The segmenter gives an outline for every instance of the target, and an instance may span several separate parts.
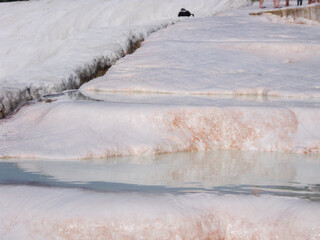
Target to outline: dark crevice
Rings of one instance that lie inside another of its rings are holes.
[[[102,57],[98,59],[95,59],[93,63],[95,66],[88,67],[80,70],[76,71],[77,76],[71,76],[68,80],[68,82],[63,90],[78,89],[82,84],[86,83],[95,78],[100,77],[106,74],[110,67],[114,65],[118,60],[129,54],[133,53],[141,46],[141,42],[145,40],[143,38],[139,40],[139,39],[134,38],[129,42],[127,50],[121,50],[123,51],[119,54],[119,58],[111,59],[107,57]],[[78,79],[79,79],[79,83],[77,85],[76,81]]]
[[[82,85],[86,83],[95,78],[100,77],[106,74],[110,67],[115,64],[118,60],[128,54],[134,53],[141,45],[141,43],[144,39],[133,38],[128,44],[128,48],[124,50],[119,54],[117,58],[111,59],[107,57],[102,57],[93,60],[93,62],[89,64],[85,67],[76,71],[68,79],[62,80],[62,82],[55,93],[61,92],[66,90],[77,89]],[[38,101],[42,101],[42,96],[46,95],[51,93],[40,87],[32,90],[29,86],[24,89],[16,89],[12,91],[6,91],[5,94],[8,99],[15,99],[11,101],[4,102],[4,97],[1,99],[0,97],[0,119],[10,116],[18,112],[21,107],[26,105],[27,102],[34,100]]]
[[[141,44],[144,39],[143,35],[141,34],[137,36],[133,35],[131,39],[128,40],[127,48],[121,49],[119,53],[111,58],[104,56],[94,59],[86,65],[75,71],[71,74],[68,78],[62,79],[60,84],[55,84],[50,87],[55,90],[49,90],[45,87],[40,85],[33,88],[29,86],[24,88],[16,89],[4,89],[4,93],[6,97],[0,95],[0,119],[15,113],[17,109],[25,105],[29,101],[33,100],[37,101],[41,101],[42,97],[49,94],[55,94],[60,93],[67,90],[71,90],[80,88],[83,84],[88,82],[98,77],[105,75],[109,68],[115,64],[118,60],[127,55],[134,53],[137,49],[141,47]],[[158,28],[151,31],[147,34],[149,35],[153,32],[157,31],[170,25],[174,24],[174,21],[168,23],[160,25]]]

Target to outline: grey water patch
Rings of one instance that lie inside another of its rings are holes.
[[[146,185],[130,184],[110,182],[86,182],[88,183],[73,181],[75,182],[62,181],[58,181],[53,177],[48,176],[42,174],[38,172],[29,172],[21,170],[15,163],[9,162],[0,162],[0,185],[7,186],[20,186],[18,185],[27,186],[49,187],[62,188],[72,188],[102,192],[131,192],[154,193],[172,193],[187,192],[182,188],[171,188],[163,186],[150,186]],[[199,191],[199,189],[195,188],[191,188],[187,191]]]
[[[54,94],[50,94],[42,96],[38,101],[38,102],[42,102],[49,103],[54,102],[59,100],[76,101],[88,101],[101,102],[102,100],[92,98],[83,94],[77,90],[68,90],[60,93]]]
[[[86,190],[109,192],[171,193],[175,194],[194,193],[234,194],[247,195],[268,195],[301,198],[316,201],[320,201],[320,179],[319,175],[320,165],[317,156],[308,156],[296,154],[230,151],[210,151],[206,152],[163,154],[158,156],[130,157],[125,157],[91,160],[70,160],[63,161],[52,160],[8,159],[0,161],[0,185],[24,185],[65,188],[77,188]]]
[[[238,106],[253,107],[264,107],[287,108],[295,107],[300,108],[313,108],[317,109],[320,108],[320,99],[299,99],[280,97],[273,97],[261,98],[257,96],[241,95],[199,95],[177,94],[151,93],[127,93],[123,92],[119,93],[115,92],[110,92],[90,91],[79,89],[78,91],[84,96],[85,96],[92,100],[96,100],[113,103],[122,103],[145,104],[163,105],[174,106],[172,105],[181,106],[200,106],[205,107],[209,106],[220,107]]]

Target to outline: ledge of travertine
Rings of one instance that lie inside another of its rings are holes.
[[[320,4],[314,4],[310,5],[301,7],[291,7],[278,9],[263,11],[248,13],[251,15],[261,15],[265,13],[269,13],[277,15],[282,17],[286,17],[290,16],[294,18],[294,19],[299,18],[305,18],[311,20],[320,22]]]

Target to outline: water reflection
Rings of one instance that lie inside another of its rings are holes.
[[[111,158],[103,160],[71,161],[25,160],[10,160],[10,162],[0,162],[0,184],[22,184],[31,183],[35,185],[49,185],[67,187],[87,188],[95,190],[110,191],[175,192],[189,192],[212,191],[219,193],[238,193],[258,195],[265,194],[305,197],[319,199],[320,187],[320,163],[317,155],[306,155],[282,153],[256,152],[230,151],[212,151],[204,152],[166,154],[155,156]]]
[[[190,106],[214,106],[218,107],[235,106],[260,106],[279,107],[281,108],[286,107],[319,108],[320,106],[320,99],[298,99],[294,98],[253,95],[198,95],[176,94],[128,93],[99,92],[80,90],[68,90],[59,94],[47,95],[40,100],[47,102],[58,101],[101,101],[115,103],[123,103],[146,104],[167,105]]]

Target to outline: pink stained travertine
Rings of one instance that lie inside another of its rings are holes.
[[[65,159],[78,158],[99,158],[116,156],[145,155],[188,151],[211,150],[226,150],[230,149],[264,151],[281,151],[303,153],[318,153],[320,148],[319,124],[320,120],[320,111],[315,108],[291,108],[243,106],[227,107],[178,106],[131,104],[122,104],[102,102],[63,102],[46,103],[27,106],[22,109],[14,116],[0,122],[0,157],[37,157]]]
[[[280,197],[234,196],[229,195],[221,196],[210,194],[189,194],[181,195],[159,194],[161,195],[126,193],[99,193],[87,191],[64,189],[29,187],[11,187],[7,186],[0,189],[0,235],[2,239],[48,239],[139,239],[212,239],[216,240],[247,239],[319,239],[320,233],[320,204],[305,200]]]

